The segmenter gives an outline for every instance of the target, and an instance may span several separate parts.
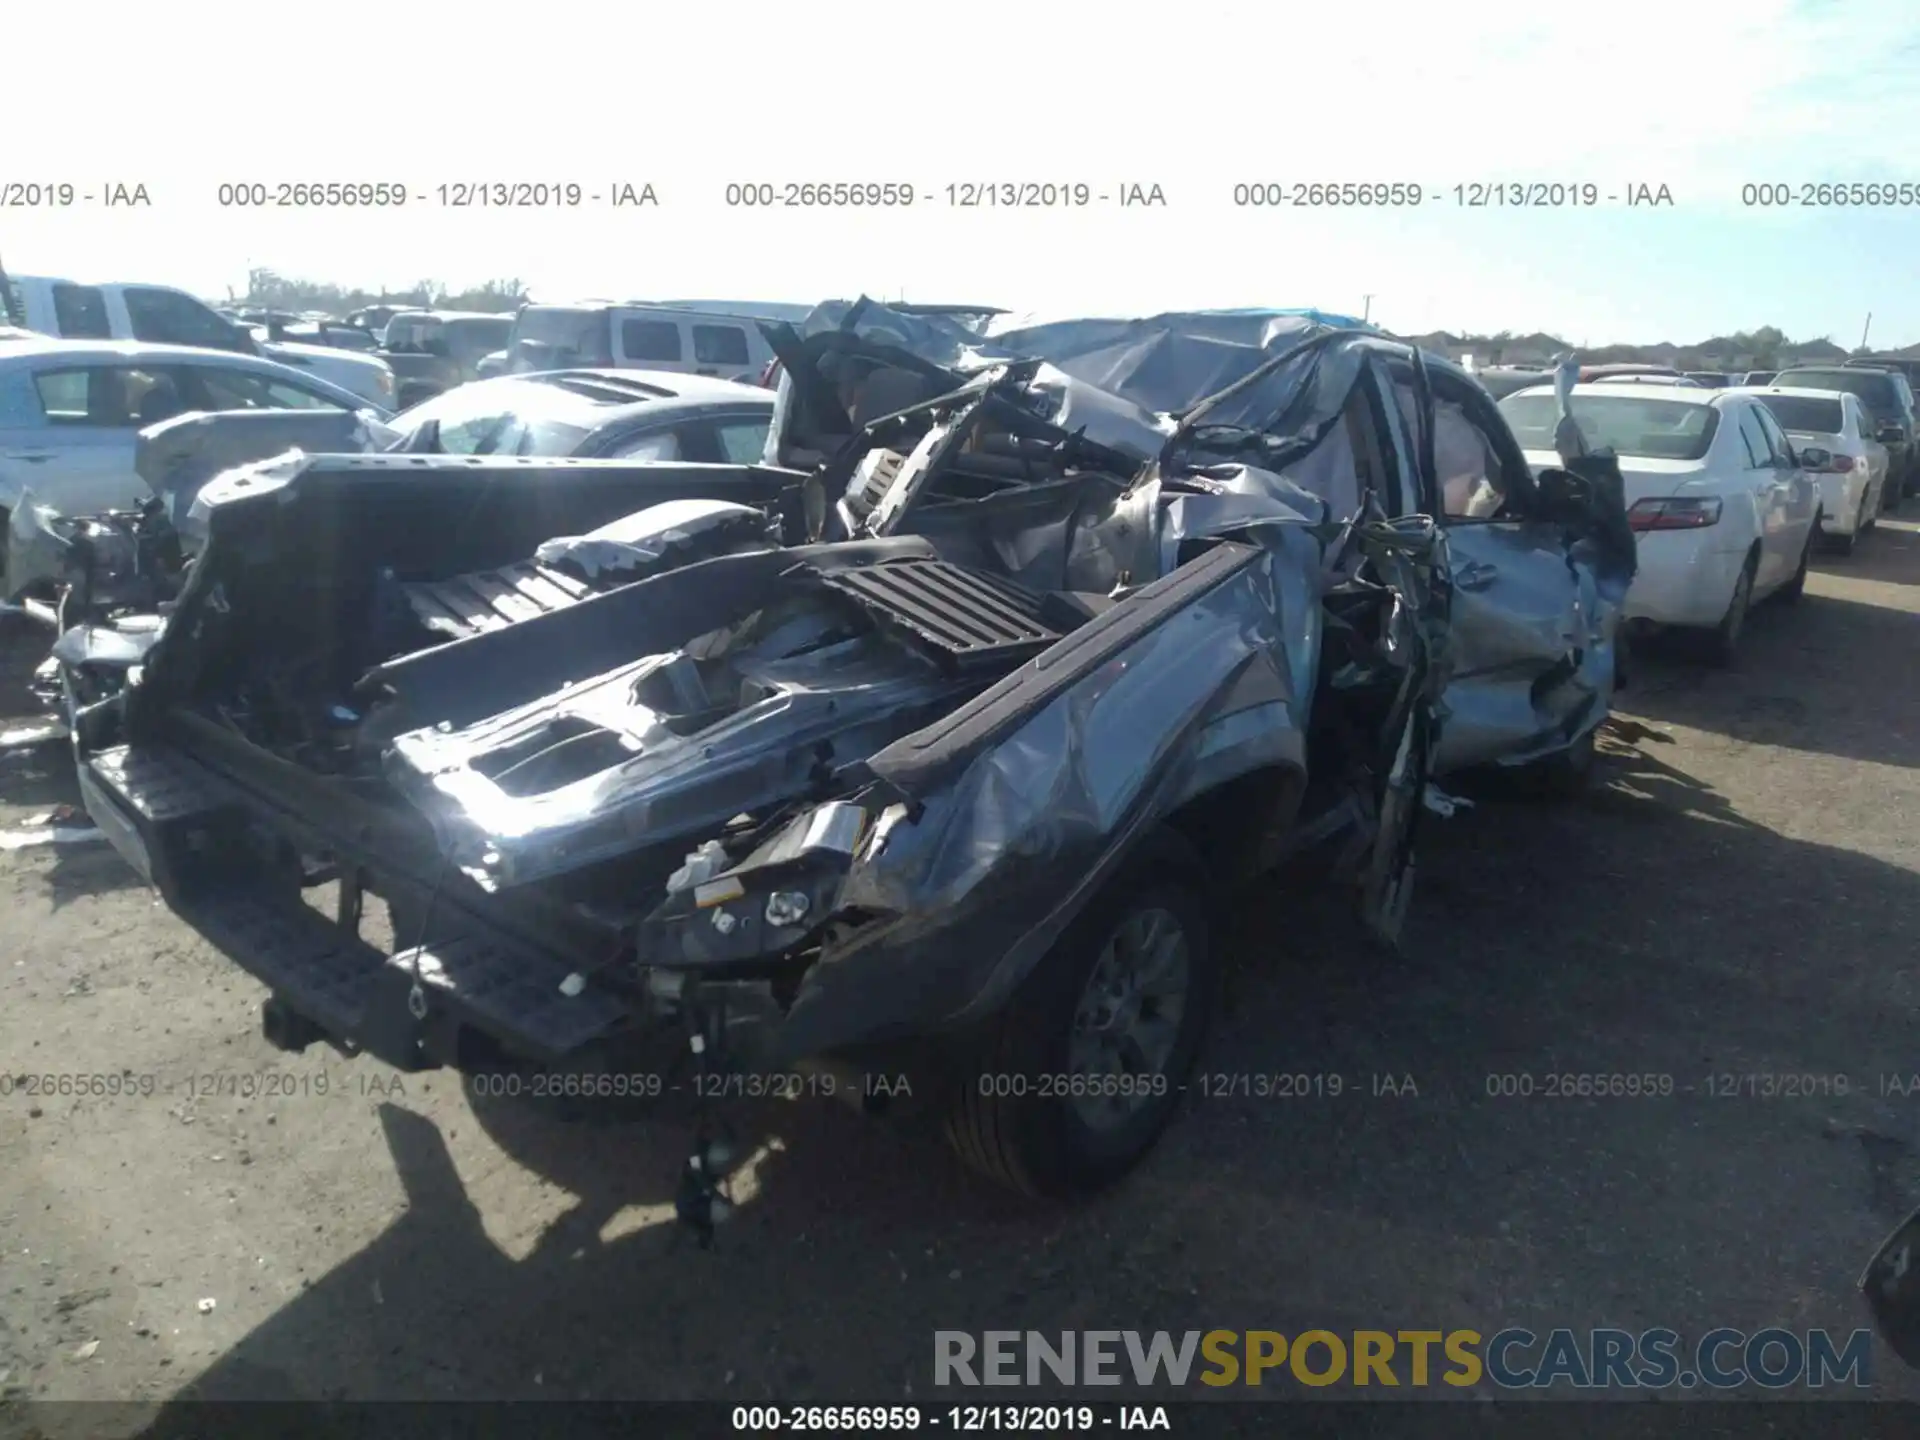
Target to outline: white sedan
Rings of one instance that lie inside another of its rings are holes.
[[[1858,397],[1847,392],[1791,387],[1766,387],[1735,391],[1760,400],[1786,431],[1792,444],[1803,453],[1811,446],[1826,450],[1832,459],[1815,474],[1821,496],[1821,533],[1843,553],[1851,554],[1859,535],[1872,528],[1880,514],[1890,452],[1874,438],[1875,426]]]
[[[151,493],[134,466],[138,431],[188,411],[366,409],[363,398],[324,379],[271,361],[224,351],[129,341],[60,340],[38,335],[0,345],[0,524],[29,489],[42,504],[75,516],[137,505]]]
[[[1831,453],[1814,445],[1798,451],[1767,407],[1750,392],[1675,385],[1596,383],[1574,386],[1570,405],[1590,446],[1617,454],[1625,484],[1629,523],[1638,534],[1639,566],[1623,611],[1628,620],[1698,631],[1715,663],[1730,663],[1737,650],[1751,605],[1771,594],[1798,599],[1821,516],[1821,490],[1811,474],[1832,464]],[[1535,469],[1560,463],[1553,444],[1559,408],[1551,386],[1537,386],[1509,395],[1498,404]]]

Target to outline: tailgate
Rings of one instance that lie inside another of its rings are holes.
[[[347,1052],[365,1051],[407,1071],[457,1059],[462,1029],[480,1030],[511,1053],[546,1063],[556,1063],[623,1029],[637,1018],[624,998],[604,988],[571,983],[567,964],[476,927],[424,945],[388,953],[360,935],[357,898],[332,918],[306,902],[298,886],[274,882],[285,875],[236,862],[235,854],[272,852],[276,840],[303,852],[316,837],[277,825],[274,816],[244,790],[174,748],[122,747],[82,758],[78,770],[86,810],[122,857],[160,890],[172,910],[212,945]]]

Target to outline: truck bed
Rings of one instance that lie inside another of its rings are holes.
[[[446,580],[408,584],[405,591],[410,608],[421,624],[434,633],[457,639],[497,629],[567,607],[595,592],[593,587],[554,568],[530,560],[494,569],[480,570]]]

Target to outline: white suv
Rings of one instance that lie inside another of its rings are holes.
[[[73,340],[138,340],[156,344],[182,345],[256,355],[290,366],[354,393],[363,403],[389,415],[398,407],[392,367],[373,357],[324,346],[256,341],[246,327],[234,324],[191,295],[171,287],[126,283],[82,284],[54,277],[11,276],[11,311],[26,328],[44,335]]]
[[[775,358],[753,317],[658,305],[588,301],[565,305],[527,304],[517,313],[506,353],[488,357],[483,373],[492,374],[580,368],[640,369],[689,373],[754,383]]]

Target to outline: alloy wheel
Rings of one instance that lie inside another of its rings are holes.
[[[1185,1016],[1191,984],[1190,946],[1184,926],[1169,909],[1151,908],[1130,912],[1107,937],[1074,1011],[1067,1061],[1073,1080],[1067,1098],[1083,1123],[1094,1131],[1107,1131],[1124,1124],[1155,1096],[1153,1077],[1166,1074]]]

